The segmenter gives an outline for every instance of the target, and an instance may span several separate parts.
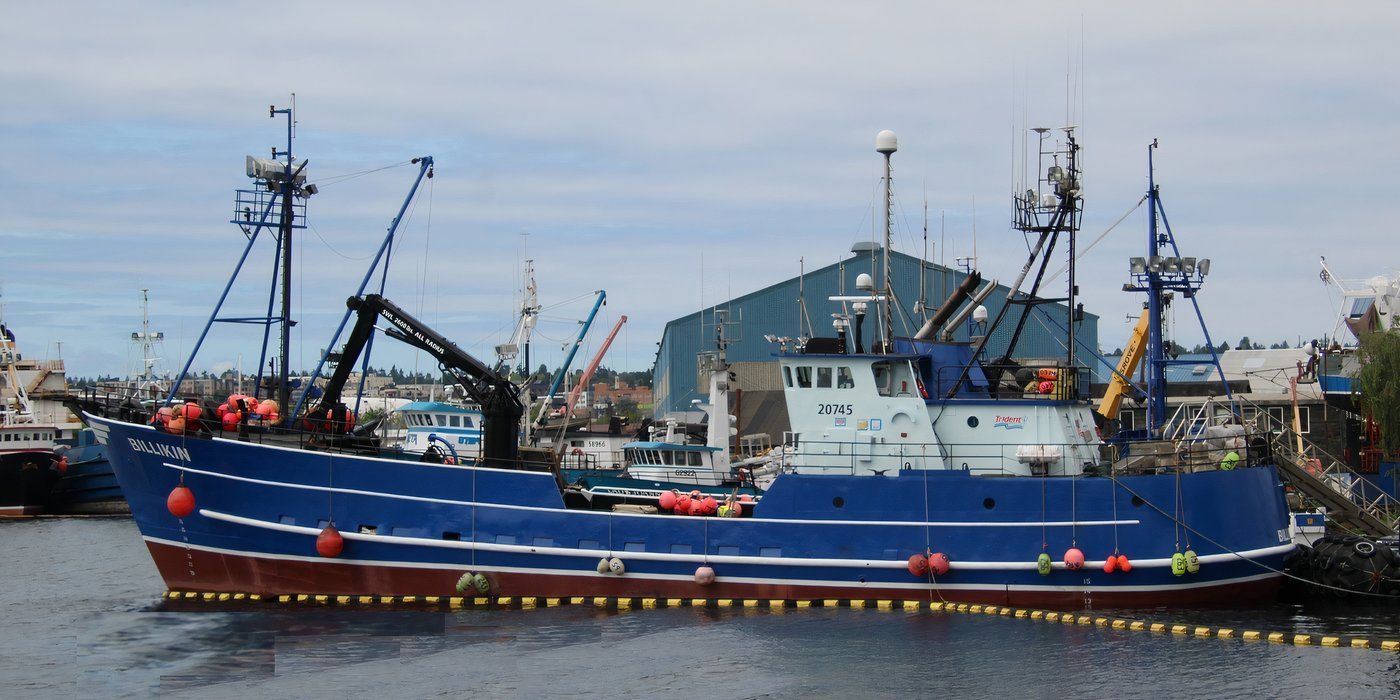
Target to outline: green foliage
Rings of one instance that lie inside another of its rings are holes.
[[[1372,332],[1361,336],[1359,353],[1361,367],[1357,380],[1362,404],[1377,423],[1382,435],[1382,447],[1386,453],[1400,452],[1400,330],[1388,332]]]

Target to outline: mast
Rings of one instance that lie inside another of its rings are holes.
[[[891,156],[897,149],[897,137],[891,130],[883,130],[876,136],[876,150],[884,156],[884,241],[882,247],[882,290],[884,298],[881,307],[883,322],[883,339],[885,351],[890,352],[893,346],[893,321],[890,302],[892,295],[889,262],[889,254],[892,238],[892,209]]]
[[[1166,369],[1169,365],[1198,364],[1198,360],[1180,360],[1170,357],[1164,330],[1166,312],[1176,295],[1190,300],[1206,343],[1211,349],[1211,362],[1219,376],[1225,395],[1233,401],[1233,396],[1221,366],[1198,302],[1198,294],[1210,269],[1210,259],[1182,256],[1160,198],[1160,190],[1155,181],[1154,151],[1158,146],[1156,139],[1148,146],[1149,188],[1148,192],[1149,216],[1147,256],[1129,258],[1130,283],[1124,285],[1124,290],[1147,293],[1148,343],[1144,365],[1148,431],[1152,437],[1161,437],[1167,421],[1167,398]]]
[[[277,405],[285,412],[289,404],[290,395],[289,374],[291,315],[292,271],[292,232],[294,217],[292,204],[293,186],[293,162],[292,148],[294,121],[293,108],[276,109],[270,106],[269,117],[274,118],[276,114],[285,114],[287,121],[287,143],[285,151],[279,152],[274,148],[272,154],[274,160],[283,155],[287,158],[284,170],[286,174],[280,189],[281,203],[281,217],[278,236],[281,261],[281,299],[279,348],[280,364],[277,377]],[[290,413],[284,413],[290,421]]]

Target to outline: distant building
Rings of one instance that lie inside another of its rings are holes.
[[[764,335],[795,338],[805,334],[834,337],[831,314],[840,310],[839,304],[828,300],[830,296],[856,293],[855,282],[859,273],[871,274],[878,289],[880,248],[867,243],[857,243],[850,258],[806,272],[801,279],[794,277],[670,321],[666,326],[658,349],[653,381],[656,418],[679,413],[691,413],[693,399],[706,399],[695,360],[699,351],[715,349],[715,326],[717,315],[727,315],[728,359],[734,366],[738,388],[734,398],[740,433],[769,432],[776,442],[788,423],[773,355],[778,349]],[[964,272],[925,262],[922,296],[920,288],[920,258],[891,250],[890,257],[892,285],[896,299],[895,334],[903,337],[914,334],[921,322],[914,309],[921,296],[933,310],[967,277]],[[1062,304],[1041,305],[1025,326],[1014,357],[1018,359],[1048,359],[1066,356],[1063,338],[1068,311]],[[1086,312],[1076,329],[1081,366],[1098,350],[1097,317]],[[1019,311],[1013,308],[1002,325],[991,334],[987,350],[995,358],[1007,348]],[[1009,289],[1002,284],[983,302],[993,319],[1002,307]],[[1065,282],[1061,277],[1042,290],[1042,296],[1063,296]],[[867,348],[878,324],[873,309],[867,317],[864,336]],[[955,339],[966,341],[973,334],[971,322],[956,328]],[[795,267],[795,253],[786,258]]]

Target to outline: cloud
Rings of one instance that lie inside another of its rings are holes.
[[[299,3],[279,10],[277,26],[245,7],[175,3],[62,7],[33,3],[8,8],[0,36],[0,87],[13,107],[0,114],[0,233],[4,238],[7,314],[37,342],[62,341],[76,373],[112,372],[101,351],[121,346],[139,321],[139,288],[151,288],[155,318],[179,348],[190,348],[244,241],[228,220],[245,153],[262,154],[281,134],[262,109],[297,92],[299,152],[311,158],[312,179],[367,170],[430,152],[438,171],[404,227],[388,289],[464,345],[485,351],[509,333],[523,244],[536,262],[544,303],[586,295],[557,314],[581,317],[590,290],[607,287],[610,313],[630,315],[622,351],[633,366],[645,366],[664,322],[724,297],[757,289],[844,254],[852,240],[869,237],[879,166],[872,135],[891,127],[902,139],[895,163],[901,210],[898,246],[916,252],[925,190],[935,223],[945,211],[951,248],[970,252],[974,198],[982,268],[994,277],[1014,277],[1025,251],[1008,224],[1017,127],[1064,123],[1067,64],[1079,96],[1070,118],[1081,126],[1087,172],[1085,236],[1097,236],[1145,191],[1145,144],[1159,137],[1159,180],[1184,252],[1216,262],[1202,304],[1218,335],[1274,339],[1330,329],[1333,312],[1316,276],[1316,258],[1325,254],[1342,275],[1368,276],[1396,264],[1394,229],[1384,206],[1400,140],[1395,4],[1375,2],[1336,7],[1187,3],[1152,10],[1112,3],[975,5],[806,3],[506,5]],[[301,235],[297,262],[306,273],[293,306],[313,358],[410,184],[411,165],[329,185],[309,205],[314,231]],[[1125,259],[1146,245],[1141,212],[1081,261],[1080,285],[1107,349],[1122,344],[1137,300],[1121,292]],[[265,283],[248,281],[229,300],[240,314],[266,310]],[[206,363],[233,361],[222,327]],[[271,268],[270,251],[259,249],[248,264],[261,275]],[[1190,316],[1178,309],[1179,340],[1193,345]],[[412,362],[406,350],[387,350],[385,361]],[[541,329],[562,339],[570,326]]]

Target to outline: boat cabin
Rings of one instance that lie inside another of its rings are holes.
[[[801,473],[888,474],[910,469],[961,469],[977,474],[1008,475],[1072,475],[1099,461],[1099,440],[1088,402],[1080,400],[1075,370],[1052,365],[989,369],[972,360],[970,345],[897,339],[891,354],[810,353],[800,350],[780,353],[778,358],[791,429],[787,442]]]

